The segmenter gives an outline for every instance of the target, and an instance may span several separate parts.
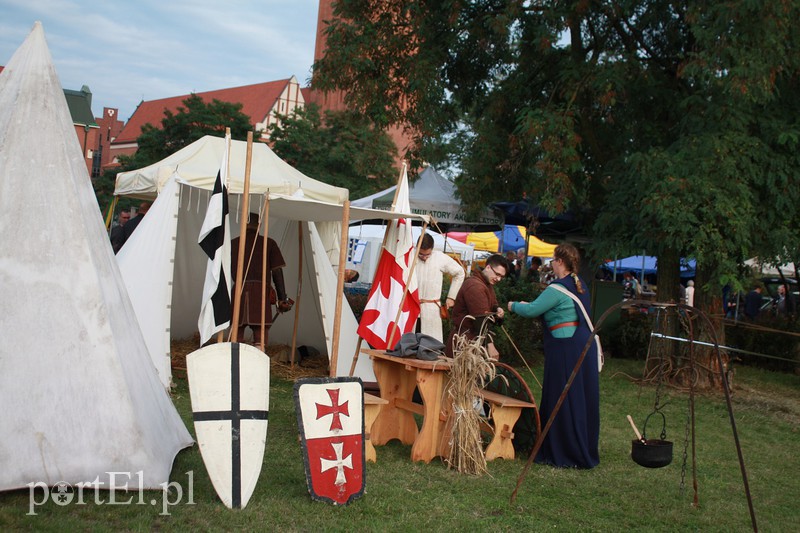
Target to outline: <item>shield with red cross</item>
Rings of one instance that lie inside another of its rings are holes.
[[[363,410],[363,384],[359,378],[341,377],[337,378],[309,378],[297,380],[294,387],[294,394],[308,486],[312,499],[342,505],[363,495],[365,483],[364,427]]]

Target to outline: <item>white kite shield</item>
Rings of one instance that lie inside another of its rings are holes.
[[[270,361],[266,354],[249,345],[236,343],[218,343],[200,349],[187,355],[187,370],[195,431],[202,457],[213,485],[222,502],[229,508],[244,508],[252,495],[261,471],[266,442],[269,406]]]
[[[294,393],[308,488],[312,499],[340,505],[345,504],[363,495],[365,483],[364,425],[363,410],[363,384],[359,378],[340,377],[336,378],[309,378],[297,380],[294,387]]]

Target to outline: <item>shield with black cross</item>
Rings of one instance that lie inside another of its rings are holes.
[[[196,438],[211,481],[220,499],[228,508],[244,508],[252,495],[261,471],[266,442],[269,406],[270,361],[267,355],[254,347],[238,343],[217,343],[200,349],[187,356],[187,372]]]
[[[294,394],[309,493],[314,500],[343,505],[363,495],[365,483],[364,427],[363,406],[363,384],[359,378],[340,377],[336,378],[308,378],[297,380],[294,387]]]

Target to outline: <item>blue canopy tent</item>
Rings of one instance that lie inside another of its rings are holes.
[[[633,256],[622,259],[606,261],[602,268],[613,273],[615,278],[618,275],[629,271],[634,272],[641,278],[645,275],[653,274],[657,274],[657,258],[653,256]],[[691,278],[695,277],[696,263],[693,259],[688,260],[682,259],[680,267],[680,278]]]

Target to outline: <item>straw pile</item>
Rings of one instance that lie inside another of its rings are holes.
[[[452,430],[450,455],[446,462],[460,473],[481,475],[487,472],[481,436],[482,416],[475,410],[475,403],[481,389],[495,377],[496,371],[486,349],[483,345],[484,336],[482,335],[471,341],[461,335],[455,335],[454,340],[454,358],[447,393],[452,402]]]
[[[271,376],[291,381],[299,378],[310,377],[324,377],[328,375],[328,362],[326,356],[311,358],[302,362],[296,361],[293,368],[288,362],[283,363],[276,360],[276,355],[283,352],[290,351],[291,347],[283,345],[270,345],[266,347],[266,353],[271,357]],[[172,372],[175,379],[186,379],[186,355],[200,348],[199,335],[195,335],[193,338],[183,339],[172,339],[171,344],[171,352]]]

